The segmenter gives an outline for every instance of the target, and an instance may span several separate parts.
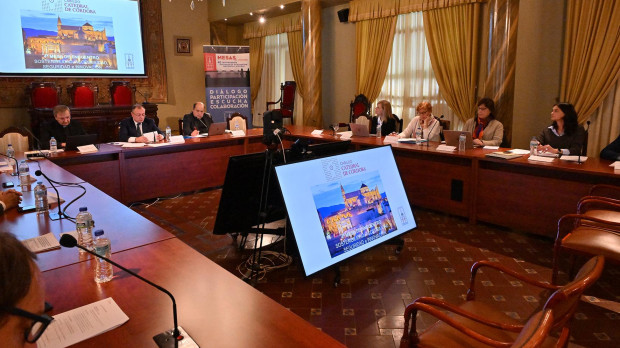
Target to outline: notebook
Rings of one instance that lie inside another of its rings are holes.
[[[446,145],[450,146],[454,146],[458,149],[459,141],[459,137],[462,133],[466,135],[466,140],[465,149],[474,149],[473,142],[472,134],[471,132],[451,130],[444,130],[443,132],[444,134]]]
[[[224,134],[227,127],[227,123],[225,122],[221,122],[219,123],[212,123],[209,127],[208,135],[210,136],[215,135],[219,135]]]
[[[67,137],[66,148],[66,150],[77,150],[78,145],[79,146],[88,145],[97,143],[98,134],[87,134],[85,135],[72,135]]]
[[[349,126],[351,130],[352,134],[352,136],[364,137],[368,137],[370,136],[369,131],[369,126],[364,124],[350,123]]]

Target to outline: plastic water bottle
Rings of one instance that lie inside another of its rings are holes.
[[[463,133],[459,135],[459,139],[458,150],[461,151],[465,151],[466,145],[466,135]]]
[[[165,132],[165,140],[166,142],[170,142],[171,140],[171,130],[170,126],[167,126]]]
[[[41,215],[48,214],[49,210],[49,206],[48,202],[46,186],[40,181],[38,181],[34,191],[35,197],[35,204],[37,215]]]
[[[30,182],[29,167],[26,161],[24,160],[20,162],[19,169],[19,180],[22,192],[23,191],[30,191]]]
[[[111,264],[104,260],[100,258],[96,258],[95,263],[96,263],[95,276],[95,282],[99,283],[103,283],[107,282],[111,280],[113,276],[113,269]],[[95,235],[94,248],[95,253],[106,258],[110,258],[111,254],[111,244],[109,239],[104,236],[104,230],[98,230],[94,233]]]
[[[50,142],[50,151],[53,155],[54,154],[57,152],[57,142],[55,138],[53,137],[51,137]]]
[[[537,154],[537,148],[539,144],[538,139],[537,141],[536,137],[533,137],[530,142],[530,156],[536,156]]]
[[[87,207],[81,207],[77,216],[76,217],[76,229],[78,237],[78,243],[89,250],[93,250],[93,241],[92,230],[94,226],[94,222],[91,214],[87,211]],[[81,254],[86,252],[80,249]]]
[[[10,157],[14,158],[15,154],[15,151],[12,145],[13,144],[8,144],[7,150],[6,153],[7,156]],[[13,171],[14,175],[17,175],[18,171],[17,164],[17,162],[12,159],[9,159],[9,166],[10,164],[13,168]]]
[[[380,138],[382,134],[381,133],[382,124],[379,122],[378,124],[377,122],[376,133],[376,137],[379,138]]]
[[[420,144],[422,141],[422,131],[421,127],[418,127],[415,132],[415,139],[417,144]]]

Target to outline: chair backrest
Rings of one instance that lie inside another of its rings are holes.
[[[296,81],[286,81],[281,85],[282,95],[282,100],[280,104],[280,108],[286,110],[293,111],[294,107],[295,96],[296,88]]]
[[[394,115],[392,116],[396,118],[397,128],[397,132],[400,133],[401,133],[403,129],[404,121],[401,117],[400,119],[396,114],[392,114]]]
[[[244,116],[239,113],[234,113],[231,115],[227,116],[227,122],[229,131],[230,130],[242,130],[247,133],[247,117]]]
[[[540,347],[548,336],[553,326],[554,318],[552,310],[546,309],[538,312],[531,316],[511,346],[513,348],[529,348]]]
[[[112,81],[110,85],[110,96],[111,98],[110,103],[113,105],[131,105],[135,104],[135,90],[128,81]]]
[[[32,82],[27,88],[27,93],[30,97],[30,106],[34,108],[52,108],[60,103],[60,99],[61,91],[60,86],[56,86],[55,82]]]
[[[183,135],[183,117],[182,117],[178,119],[178,124],[179,134],[182,135]]]
[[[350,122],[355,122],[356,118],[362,115],[370,115],[370,104],[367,97],[362,94],[357,95],[350,105]]]
[[[21,152],[28,151],[30,147],[32,140],[28,132],[16,127],[10,127],[0,132],[0,153],[5,153],[9,143],[12,145],[16,152]]]
[[[98,86],[94,85],[89,82],[74,82],[66,88],[71,100],[71,105],[74,107],[93,107],[98,105]]]
[[[582,294],[599,279],[602,273],[604,265],[604,257],[599,255],[594,257],[589,260],[581,267],[574,280],[561,287],[550,296],[544,306],[545,309],[552,309],[554,313],[554,328],[566,326],[573,316],[578,305]]]
[[[353,123],[364,125],[366,125],[370,128],[372,121],[370,117],[365,115],[359,115],[354,121]]]

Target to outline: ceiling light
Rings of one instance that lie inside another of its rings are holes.
[[[261,16],[259,19],[260,24],[261,23],[264,23],[265,21],[265,17]]]
[[[282,4],[280,5],[280,9],[284,9],[285,6]]]
[[[253,12],[250,12],[249,15],[252,16],[253,16]]]

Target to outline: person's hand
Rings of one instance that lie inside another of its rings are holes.
[[[197,129],[193,129],[195,130],[191,132],[191,136],[197,136],[199,135],[199,131]]]
[[[473,144],[476,145],[484,146],[484,143],[479,139],[473,139]]]
[[[560,152],[559,150],[554,148],[549,145],[539,145],[537,148],[538,152],[545,153],[559,154]]]
[[[149,141],[149,140],[146,136],[142,135],[144,136],[136,137],[135,142],[138,143],[148,143]]]
[[[66,147],[66,143],[60,143],[60,147],[65,148]]]
[[[10,189],[9,190],[0,192],[0,200],[5,203],[6,207],[7,210],[13,208],[14,208],[21,202],[22,198],[21,199],[22,193],[17,191]]]

